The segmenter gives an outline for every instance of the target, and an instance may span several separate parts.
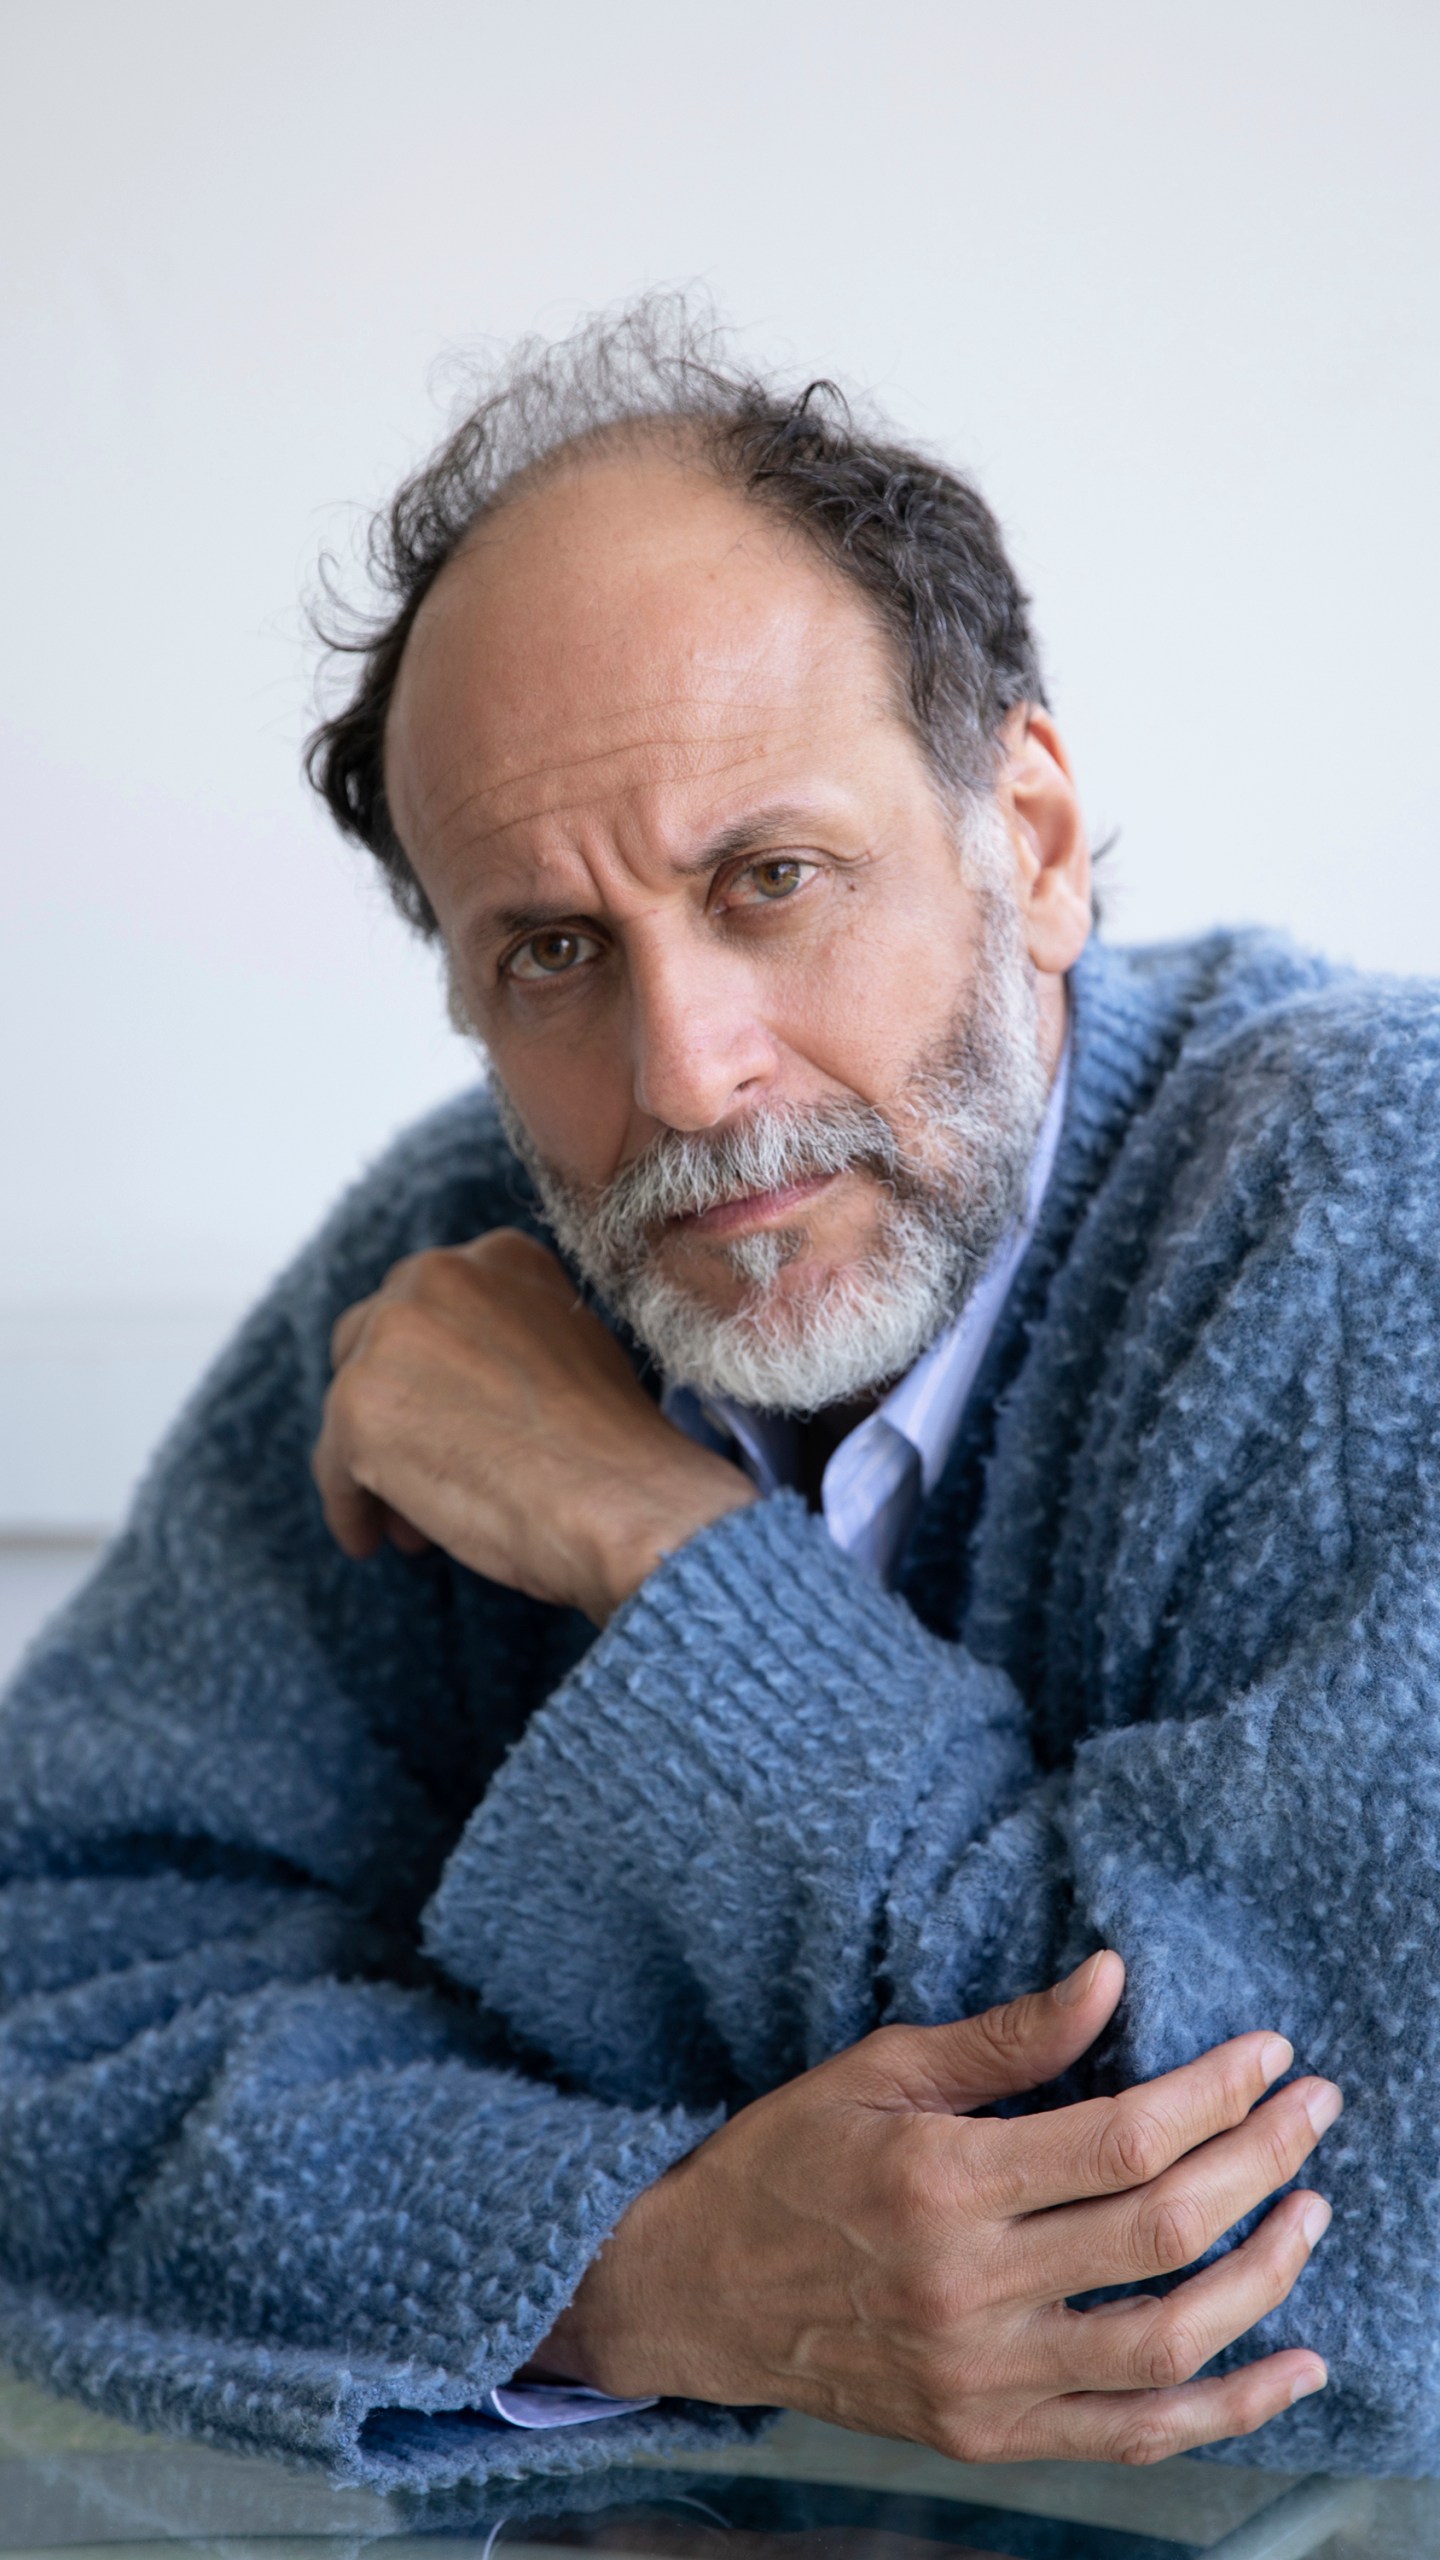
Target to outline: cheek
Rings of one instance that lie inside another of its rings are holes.
[[[953,915],[893,914],[855,918],[855,929],[841,929],[829,938],[824,952],[797,967],[785,990],[783,1021],[775,1025],[789,1046],[828,1082],[882,1108],[908,1079],[917,1056],[945,1035],[962,1000],[966,974],[964,929]]]
[[[486,1042],[497,1074],[540,1154],[563,1174],[584,1184],[609,1181],[623,1157],[630,1117],[629,1078],[602,1043],[581,1053],[560,1043],[518,1042],[492,1037]]]

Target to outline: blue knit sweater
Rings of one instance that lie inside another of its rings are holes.
[[[1044,1214],[893,1597],[876,1589],[789,1494],[729,1516],[666,1561],[603,1633],[434,1558],[347,1563],[325,1534],[309,1474],[333,1318],[404,1253],[535,1215],[483,1094],[463,1096],[398,1143],[251,1317],[168,1440],[123,1537],[21,1668],[0,1721],[0,2354],[137,2422],[327,2462],[336,2478],[388,2486],[580,2468],[746,2429],[755,2416],[676,2405],[590,2428],[524,2437],[465,2413],[535,2348],[626,2203],[738,2103],[888,2019],[936,2021],[976,2010],[1110,1942],[1130,1965],[1119,2028],[1081,2079],[1102,2088],[1153,2074],[1244,2028],[1275,2026],[1349,2098],[1317,2173],[1336,2220],[1293,2296],[1236,2353],[1303,2340],[1330,2359],[1332,2385],[1234,2452],[1288,2466],[1440,2470],[1440,2205],[1434,2084],[1440,2060],[1440,996],[1341,975],[1262,936],[1132,954],[1092,948],[1076,971],[1072,1089]]]

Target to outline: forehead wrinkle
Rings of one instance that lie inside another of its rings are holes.
[[[798,836],[823,828],[836,812],[826,812],[819,804],[790,801],[765,804],[744,812],[705,833],[695,851],[673,856],[674,876],[681,881],[702,877],[741,853],[787,843]],[[555,867],[556,854],[537,846],[534,858],[541,871]],[[569,912],[574,902],[562,899],[549,902],[542,910],[546,915]],[[504,909],[507,923],[517,915],[543,912],[533,900],[522,909]],[[588,869],[593,868],[593,858],[577,843],[567,848]]]
[[[537,927],[587,910],[587,891],[596,910],[619,916],[628,902],[604,887],[604,857],[577,835],[549,843],[534,841],[514,858],[533,878],[516,891],[503,879],[510,857],[502,844],[497,857],[502,877],[474,883],[465,931],[482,937]],[[786,842],[834,823],[838,815],[855,813],[847,792],[829,806],[824,793],[807,799],[765,800],[706,826],[702,823],[684,825],[687,847],[661,846],[676,883],[707,877],[738,853]],[[639,824],[653,845],[669,832],[654,813]],[[522,821],[512,821],[471,844],[470,852],[507,834]],[[563,876],[567,862],[574,862],[586,876],[579,890]],[[634,870],[634,850],[616,843],[622,873]],[[634,890],[644,905],[654,891],[637,880]],[[562,874],[547,898],[548,875]]]
[[[713,728],[696,735],[671,734],[668,738],[635,735],[617,719],[613,725],[619,734],[604,742],[564,755],[551,755],[514,773],[502,773],[490,788],[497,795],[509,789],[522,789],[543,775],[572,776],[628,754],[662,754],[678,761],[684,770],[698,771],[707,749],[732,747],[747,734],[745,730]],[[432,780],[411,792],[417,819],[427,822],[437,802],[456,777],[483,750],[463,746]],[[712,700],[734,710],[733,694],[707,696],[690,693],[668,697],[651,707],[658,710],[687,709]],[[768,708],[765,694],[758,688],[754,698],[757,712]],[[449,813],[442,809],[437,822],[443,827]],[[412,758],[412,784],[416,782]]]
[[[471,811],[478,821],[465,828],[465,850],[478,851],[514,830],[541,825],[564,826],[568,817],[593,814],[583,801],[553,794],[518,808],[505,808],[504,801],[534,782],[575,776],[602,759],[586,755],[559,766],[546,765],[476,792],[463,789],[432,821],[436,835],[443,839]],[[773,752],[773,741],[762,745],[743,731],[730,738],[710,738],[703,743],[708,752],[701,754],[696,743],[677,744],[670,770],[662,775],[645,774],[620,786],[616,795],[634,812],[636,804],[660,788],[698,779],[723,780],[749,765],[765,765]],[[486,800],[501,803],[492,813],[484,813]],[[463,757],[452,770],[452,780],[463,767]]]
[[[789,748],[800,725],[823,734],[834,726],[830,700],[836,658],[869,661],[864,707],[870,718],[893,719],[896,707],[879,636],[863,614],[856,625],[849,591],[845,627],[837,631],[791,602],[773,617],[763,612],[759,634],[749,619],[697,648],[671,630],[647,662],[622,649],[618,665],[621,698],[581,711],[583,746],[565,736],[574,706],[567,681],[538,682],[539,725],[532,716],[537,690],[521,683],[524,663],[503,669],[495,693],[478,666],[458,666],[459,689],[447,675],[452,649],[442,641],[437,665],[412,663],[402,671],[397,708],[410,711],[395,742],[400,751],[391,810],[404,813],[422,852],[426,835],[438,834],[437,851],[449,854],[448,838],[487,843],[502,829],[564,815],[574,799],[604,800],[605,764],[620,764],[615,786],[625,793],[634,788],[623,762],[651,762],[660,781],[731,769],[747,741],[760,756]],[[748,521],[743,536],[732,528],[725,557],[754,538]],[[837,590],[828,575],[821,580],[832,604]],[[559,729],[552,748],[546,728]]]
[[[672,634],[623,680],[628,699],[590,712],[590,724],[602,743],[559,761],[569,765],[622,747],[664,743],[655,732],[673,722],[676,731],[703,734],[706,715],[802,716],[805,706],[828,698],[835,658],[852,656],[858,640],[864,656],[874,660],[874,636],[864,631],[818,634],[806,665],[796,666],[786,631],[740,632],[726,644],[678,647]],[[434,739],[437,705],[421,716],[416,734],[412,667],[402,667],[396,705],[410,708],[410,761],[423,761],[426,744]],[[493,694],[482,684],[466,704],[469,683],[443,710],[445,727],[487,711],[501,709],[517,671]],[[892,708],[882,670],[880,684],[866,688],[871,709],[882,714]],[[608,635],[583,654],[612,658],[614,635]],[[503,761],[503,744],[496,742],[497,761]],[[567,688],[562,682],[558,699],[564,700]],[[533,683],[524,692],[534,700]]]

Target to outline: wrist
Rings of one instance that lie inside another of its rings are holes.
[[[586,2272],[574,2297],[525,2367],[526,2378],[575,2383],[624,2399],[682,2393],[683,2385],[664,2371],[668,2363],[662,2333],[665,2314],[653,2245],[657,2223],[663,2219],[665,2177],[637,2197]]]
[[[624,1514],[601,1523],[589,1598],[583,1604],[596,1623],[603,1625],[668,1556],[719,1519],[758,1500],[755,1486],[739,1468],[707,1452],[696,1452],[703,1465],[688,1466],[678,1481],[648,1484],[642,1502]]]

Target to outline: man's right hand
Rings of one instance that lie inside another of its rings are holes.
[[[1199,2382],[1198,2370],[1288,2295],[1330,2215],[1313,2190],[1288,2194],[1243,2244],[1169,2292],[1077,2312],[1066,2299],[1088,2290],[1175,2275],[1296,2173],[1342,2104],[1332,2083],[1305,2077],[1257,2104],[1294,2057],[1283,2037],[1249,2033],[1126,2093],[1018,2118],[986,2118],[966,2112],[1051,2080],[1090,2046],[1123,1988],[1122,1960],[1106,1952],[1060,1987],[952,2026],[886,2028],[746,2108],[631,2206],[531,2367],[632,2397],[653,2393],[735,2404],[778,2404],[857,2429],[926,2443],[961,2461],[1067,2457],[1145,2462],[1256,2428],[1327,2379],[1319,2356],[1294,2348]]]

